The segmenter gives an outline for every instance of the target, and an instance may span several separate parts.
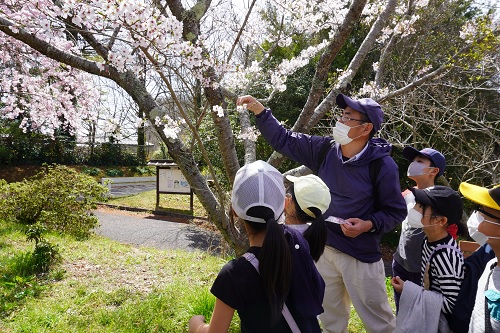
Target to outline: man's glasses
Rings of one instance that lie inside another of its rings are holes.
[[[356,119],[350,118],[344,115],[339,115],[338,117],[337,115],[337,120],[340,121],[344,122],[344,123],[352,120],[353,121],[363,122],[364,123],[368,123],[369,121],[361,119]]]

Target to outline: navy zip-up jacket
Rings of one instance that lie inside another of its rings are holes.
[[[336,216],[344,219],[353,218],[359,218],[365,220],[371,220],[375,228],[375,232],[363,233],[354,238],[345,236],[338,224],[328,223],[327,245],[337,249],[363,262],[372,263],[381,260],[380,241],[383,235],[393,229],[404,220],[407,214],[407,208],[400,189],[398,167],[390,155],[391,145],[381,138],[373,138],[368,141],[368,146],[359,158],[351,161],[343,162],[340,147],[337,143],[329,150],[319,168],[317,174],[329,187],[331,195],[331,204],[324,216]],[[322,147],[330,141],[330,137],[315,136],[294,132],[284,128],[272,114],[270,109],[266,109],[256,117],[257,125],[265,140],[278,152],[299,163],[304,165],[312,170],[316,169]],[[376,195],[370,178],[369,165],[371,161],[382,157],[381,167],[375,182],[377,189]]]

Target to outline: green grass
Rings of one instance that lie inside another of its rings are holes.
[[[162,251],[150,248],[138,248],[118,243],[95,235],[85,242],[54,236],[47,237],[58,246],[63,257],[63,263],[46,276],[29,276],[15,267],[23,265],[22,254],[32,250],[33,245],[25,242],[24,237],[19,231],[0,222],[0,232],[2,236],[0,244],[0,290],[2,310],[0,314],[0,331],[5,333],[20,332],[187,332],[187,324],[190,317],[195,314],[210,315],[215,300],[209,292],[212,283],[220,269],[229,258],[223,258],[199,252],[175,251]],[[238,319],[235,315],[230,332],[239,332]]]

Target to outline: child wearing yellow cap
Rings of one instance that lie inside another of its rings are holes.
[[[464,197],[478,204],[477,208],[471,215],[467,223],[471,237],[482,245],[486,243],[491,246],[496,256],[495,258],[489,261],[478,283],[478,287],[474,307],[469,326],[469,332],[500,332],[500,269],[497,265],[500,254],[500,184],[490,189],[483,187],[470,184],[465,182],[460,184],[460,191]]]

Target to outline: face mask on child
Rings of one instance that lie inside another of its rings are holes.
[[[410,164],[407,171],[407,176],[418,176],[426,174],[428,174],[428,173],[423,171],[427,168],[429,167],[417,161],[414,161],[410,163]]]
[[[500,223],[495,222],[485,219],[482,215],[477,212],[479,211],[474,211],[469,218],[467,222],[468,230],[469,230],[469,234],[480,246],[484,245],[489,238],[496,239],[500,239],[500,237],[492,236],[487,236],[478,230],[479,223],[485,222],[495,224],[500,226]]]
[[[408,211],[408,215],[407,217],[409,225],[413,228],[422,228],[431,227],[436,225],[440,225],[440,223],[438,223],[423,225],[421,221],[423,217],[422,213],[419,212],[415,209],[413,208]]]
[[[413,228],[422,228],[423,226],[422,222],[421,222],[423,215],[419,212],[413,208],[411,208],[408,212],[408,217],[407,217],[409,225]]]

